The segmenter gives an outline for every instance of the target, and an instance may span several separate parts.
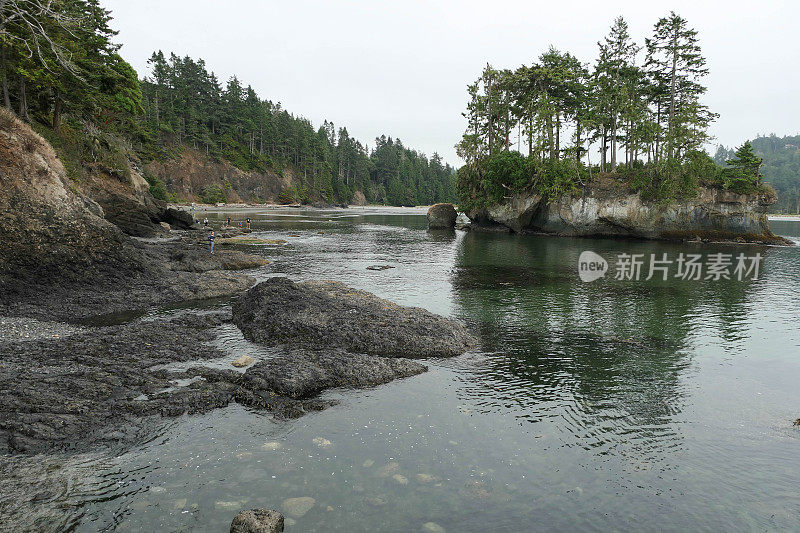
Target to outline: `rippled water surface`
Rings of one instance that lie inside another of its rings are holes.
[[[123,454],[16,458],[4,467],[2,483],[29,483],[30,504],[18,506],[54,530],[99,531],[225,531],[240,508],[280,507],[286,498],[312,497],[315,506],[288,526],[287,531],[458,531],[601,530],[800,530],[800,428],[791,425],[800,415],[800,248],[684,244],[437,232],[428,232],[423,210],[377,211],[354,209],[325,212],[288,210],[251,211],[256,237],[285,239],[289,244],[245,247],[272,259],[256,276],[286,275],[293,279],[336,279],[392,300],[464,320],[482,340],[481,350],[448,360],[429,360],[429,373],[363,391],[336,390],[325,395],[342,400],[338,406],[285,423],[235,405],[211,413],[167,421],[159,437]],[[585,249],[611,258],[620,253],[761,253],[765,258],[760,279],[753,281],[579,281],[576,258]],[[246,342],[234,326],[223,326],[215,343],[233,357],[245,353],[264,359],[273,352]],[[800,241],[800,222],[772,222],[774,231]],[[369,265],[393,265],[385,271],[367,271]]]

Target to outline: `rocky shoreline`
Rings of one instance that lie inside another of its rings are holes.
[[[103,182],[106,177],[94,176],[89,184],[72,182],[52,147],[25,124],[3,112],[0,122],[0,209],[8,215],[0,218],[0,354],[0,453],[76,452],[105,446],[121,450],[149,438],[165,418],[208,411],[234,402],[286,419],[329,406],[333,402],[317,397],[322,391],[336,387],[370,387],[426,371],[428,367],[406,357],[453,356],[474,346],[475,340],[458,324],[422,310],[406,308],[339,284],[295,284],[285,278],[257,284],[247,271],[267,265],[269,260],[222,245],[245,232],[234,228],[217,232],[220,246],[211,255],[206,232],[191,224],[186,213],[165,207],[164,217],[144,210],[120,226],[110,212],[108,197],[130,196],[129,184]],[[211,344],[221,327],[231,327],[232,320],[254,342],[276,347],[274,356],[258,361],[246,356],[219,366],[229,356]],[[216,307],[201,309],[196,305],[182,311],[144,316],[147,311],[161,306],[222,299]],[[229,299],[242,295],[236,309],[248,311],[233,316]],[[141,182],[132,186],[154,206]],[[325,322],[335,325],[336,335],[325,329]],[[331,309],[342,315],[332,319]]]
[[[74,323],[106,314],[143,311],[154,307],[186,301],[225,297],[241,293],[255,283],[255,279],[243,271],[265,265],[269,262],[261,257],[235,250],[219,250],[213,255],[209,254],[204,232],[177,232],[176,239],[153,243],[144,243],[131,240],[129,245],[139,264],[134,268],[126,265],[118,270],[97,271],[103,266],[97,266],[83,277],[44,275],[38,283],[34,280],[11,281],[5,284],[0,300],[0,316],[23,316],[48,321],[60,321]]]
[[[0,350],[5,354],[0,370],[0,453],[35,453],[59,450],[84,451],[103,446],[118,448],[131,446],[148,438],[164,418],[204,412],[233,403],[268,412],[278,418],[292,418],[329,406],[334,402],[316,397],[328,388],[357,388],[370,387],[426,371],[428,367],[401,355],[394,347],[401,347],[410,357],[456,355],[475,345],[475,340],[458,324],[419,309],[401,307],[363,292],[334,284],[340,291],[333,295],[325,289],[331,284],[296,284],[284,278],[273,278],[245,292],[240,301],[258,301],[265,288],[275,287],[300,293],[287,308],[303,307],[310,324],[320,324],[319,318],[330,311],[331,302],[357,307],[363,299],[383,309],[381,320],[404,324],[398,329],[373,329],[363,323],[361,315],[349,314],[335,326],[351,332],[350,338],[374,339],[377,333],[386,342],[373,350],[353,350],[345,337],[321,342],[317,336],[300,334],[291,342],[281,342],[276,356],[254,363],[244,371],[207,366],[204,362],[225,359],[226,353],[211,345],[216,329],[232,321],[231,307],[224,304],[206,311],[188,310],[161,317],[134,320],[117,325],[76,327],[65,322],[45,322],[30,318],[2,317],[2,321],[9,326],[0,340]],[[276,331],[284,326],[296,331],[285,315],[271,313],[268,305],[250,308],[251,317],[235,319],[247,331]],[[458,349],[435,343],[434,338],[459,338]],[[255,341],[270,345],[287,339],[255,336]],[[426,351],[408,340],[421,338],[431,343]],[[187,363],[184,370],[168,370],[174,363]]]
[[[504,198],[502,202],[486,207],[468,210],[466,214],[471,221],[471,229],[476,231],[539,234],[558,236],[627,238],[678,241],[728,242],[790,245],[794,243],[772,233],[766,211],[777,199],[773,191],[750,195],[739,194],[720,189],[700,187],[695,197],[676,200],[666,203],[643,199],[640,194],[629,191],[619,183],[600,182],[587,186],[579,193],[551,200],[535,193],[519,193]]]

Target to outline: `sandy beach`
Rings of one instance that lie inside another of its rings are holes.
[[[430,206],[401,207],[377,205],[351,206],[345,208],[336,206],[324,207],[315,207],[308,205],[249,204],[228,204],[221,206],[202,204],[195,204],[195,215],[198,219],[203,214],[208,214],[238,212],[247,214],[270,213],[288,213],[326,211],[351,211],[355,213],[382,213],[405,214],[425,214]],[[186,211],[191,211],[191,204],[171,204],[172,207]]]

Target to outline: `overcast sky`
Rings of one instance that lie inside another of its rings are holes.
[[[276,1],[240,0],[104,0],[104,5],[113,11],[122,54],[141,75],[147,74],[146,61],[155,49],[201,58],[223,81],[235,74],[246,84],[251,84],[261,97],[280,102],[292,113],[306,117],[317,126],[325,119],[347,128],[350,134],[372,145],[375,137],[386,133],[429,155],[437,151],[450,163],[459,164],[454,148],[465,128],[466,85],[476,79],[487,62],[500,69],[532,63],[551,44],[585,62],[595,62],[598,42],[607,32],[615,16],[622,15],[628,21],[633,38],[642,45],[657,19],[673,9],[697,30],[710,71],[706,104],[721,116],[710,130],[720,144],[733,145],[759,134],[800,134],[800,0],[752,2],[694,0],[666,2],[632,1],[486,1],[474,2],[402,0]]]

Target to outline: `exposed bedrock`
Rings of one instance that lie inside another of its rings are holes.
[[[696,198],[677,200],[667,204],[642,200],[638,193],[631,193],[617,188],[587,187],[582,195],[566,196],[550,201],[537,194],[518,194],[508,197],[501,203],[486,208],[470,210],[467,214],[472,221],[474,230],[506,228],[519,233],[541,233],[565,236],[600,236],[668,240],[685,240],[700,239],[714,241],[735,241],[777,244],[791,244],[784,239],[773,234],[769,226],[765,209],[777,200],[773,194],[743,195],[720,189],[700,188]]]
[[[460,323],[418,308],[404,307],[364,291],[353,289],[341,283],[332,281],[312,281],[295,283],[287,278],[275,277],[259,284],[247,291],[234,303],[233,320],[249,340],[267,345],[297,346],[309,349],[339,349],[351,352],[391,357],[449,357],[463,353],[476,345],[476,341]]]
[[[188,238],[165,244],[143,244],[131,238],[104,217],[108,214],[94,199],[82,193],[77,184],[68,177],[63,165],[50,145],[29,127],[5,110],[0,110],[0,257],[0,313],[68,320],[110,312],[137,309],[176,301],[223,296],[241,292],[253,284],[254,280],[245,274],[229,271],[261,266],[265,259],[234,251],[221,251],[213,256],[208,253],[207,243]],[[176,228],[186,227],[191,218],[188,214],[165,207],[160,214]],[[109,185],[105,190],[109,194],[117,194],[117,189]]]

